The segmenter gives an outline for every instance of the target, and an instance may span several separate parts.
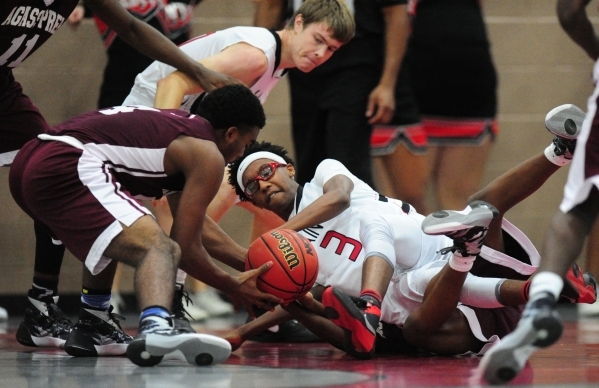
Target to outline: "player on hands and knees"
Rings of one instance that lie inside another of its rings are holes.
[[[238,304],[251,311],[253,304],[268,309],[270,303],[279,303],[280,299],[256,289],[255,278],[270,268],[269,264],[233,277],[212,263],[208,252],[219,252],[218,257],[236,269],[243,268],[246,251],[237,247],[204,213],[220,185],[225,164],[242,154],[244,149],[254,142],[265,121],[264,111],[258,99],[245,86],[235,85],[221,88],[208,95],[199,105],[197,111],[201,116],[177,110],[162,111],[147,107],[119,107],[87,113],[58,125],[52,135],[45,134],[25,144],[14,160],[9,177],[11,193],[21,208],[63,243],[87,268],[91,276],[84,279],[83,288],[96,291],[84,299],[85,304],[73,333],[78,336],[66,343],[82,355],[123,354],[126,348],[128,357],[138,365],[147,366],[157,364],[165,354],[179,354],[188,362],[200,365],[222,362],[230,353],[229,343],[213,336],[185,333],[174,329],[170,311],[175,285],[175,275],[178,267],[226,293]],[[119,330],[106,304],[115,268],[111,260],[120,261],[135,267],[135,287],[141,312],[138,335],[127,346],[128,338],[107,335],[108,329]],[[148,210],[138,204],[137,199],[159,198],[167,195],[175,214],[171,239],[164,234]]]

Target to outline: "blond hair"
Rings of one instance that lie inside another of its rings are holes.
[[[297,15],[301,14],[304,28],[311,24],[325,22],[332,32],[332,37],[336,40],[344,44],[350,41],[354,35],[355,31],[355,21],[351,11],[343,0],[305,0],[302,4],[288,21],[285,29],[293,29],[294,23]]]

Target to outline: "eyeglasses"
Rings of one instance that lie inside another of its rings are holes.
[[[276,168],[281,167],[285,167],[288,165],[276,162],[272,162],[261,166],[257,177],[247,183],[244,191],[247,196],[250,197],[258,191],[259,187],[259,181],[266,181],[270,179],[274,175]]]

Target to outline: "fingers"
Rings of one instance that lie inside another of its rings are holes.
[[[269,261],[258,268],[254,270],[256,273],[255,275],[253,273],[252,276],[258,276],[259,276],[267,272],[273,266],[273,262],[271,261]]]

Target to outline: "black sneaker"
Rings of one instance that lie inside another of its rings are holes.
[[[444,248],[439,252],[443,254],[450,252],[458,253],[462,256],[475,256],[479,254],[490,223],[493,219],[499,215],[499,211],[492,205],[483,201],[473,201],[466,210],[462,211],[443,210],[432,213],[424,219],[421,226],[424,233],[431,235],[445,235],[453,239],[454,243],[452,247]]]
[[[109,356],[124,355],[128,344],[133,338],[122,330],[119,321],[126,319],[118,314],[112,313],[113,308],[111,305],[108,311],[104,311],[81,308],[78,321],[71,332],[64,346],[65,350],[69,355],[77,357],[86,357]]]
[[[547,347],[556,342],[561,336],[563,329],[560,317],[554,308],[555,302],[554,298],[548,293],[542,297],[529,301],[516,329],[511,333],[503,338],[486,353],[479,364],[478,374],[491,384],[503,384],[513,379],[520,373],[527,361],[534,352],[541,348]]]
[[[221,338],[212,335],[184,332],[171,328],[161,327],[151,319],[145,319],[141,324],[139,333],[130,343],[127,349],[127,357],[135,364],[142,367],[158,365],[163,359],[179,359],[193,365],[203,366],[216,364],[224,361],[231,355],[231,346],[229,342]]]
[[[73,324],[59,308],[56,304],[58,297],[47,296],[39,298],[32,296],[30,291],[28,298],[28,306],[25,312],[25,316],[18,329],[16,334],[16,338],[19,343],[25,346],[38,347],[47,347],[60,348],[64,347],[65,342],[71,331]]]
[[[189,306],[190,302],[192,305],[193,303],[189,296],[188,292],[184,291],[184,286],[178,284],[175,291],[174,295],[171,309],[172,313],[171,317],[174,325],[174,329],[182,332],[189,333],[194,333],[196,332],[191,325],[188,316],[193,319],[189,313],[185,310],[185,306]]]

